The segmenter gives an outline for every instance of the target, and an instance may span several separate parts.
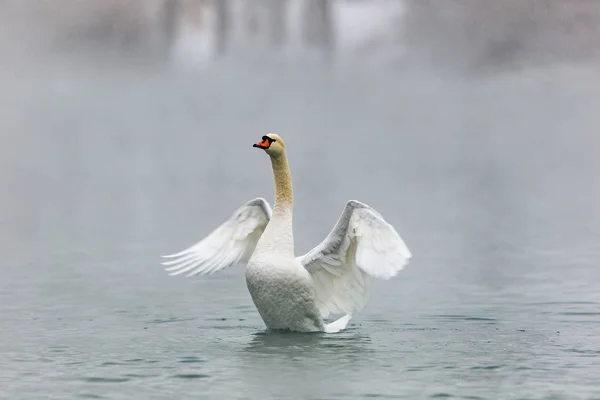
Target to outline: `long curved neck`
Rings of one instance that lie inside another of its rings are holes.
[[[293,190],[291,174],[286,154],[284,153],[277,157],[271,157],[271,160],[274,177],[275,187],[275,195],[274,214],[283,215],[291,214],[293,210]]]
[[[264,248],[284,254],[294,256],[293,221],[293,191],[291,175],[286,154],[284,153],[275,157],[271,157],[275,186],[275,200],[272,217],[263,234],[257,247]]]

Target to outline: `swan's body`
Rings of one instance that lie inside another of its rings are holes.
[[[292,183],[283,142],[279,136],[270,134],[254,147],[261,147],[270,155],[275,179],[275,204],[273,210],[263,198],[252,199],[237,210],[232,217],[201,241],[186,250],[166,257],[174,259],[163,263],[173,276],[185,273],[189,276],[212,273],[238,263],[246,263],[246,282],[253,301],[267,328],[307,332],[321,331],[331,333],[344,329],[354,314],[361,310],[367,302],[375,279],[389,279],[402,270],[412,256],[399,234],[373,209],[359,201],[349,201],[334,228],[322,243],[306,254],[298,257],[294,256],[294,244],[292,227],[293,197]],[[341,318],[327,325],[322,321],[331,314],[343,314]]]

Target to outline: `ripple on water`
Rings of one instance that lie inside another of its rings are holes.
[[[258,328],[256,326],[238,325],[212,325],[209,329],[216,330],[221,330],[225,331],[232,330],[238,331],[243,330],[253,330]],[[198,329],[204,330],[207,328],[205,327],[199,327]]]
[[[206,361],[204,360],[194,356],[184,356],[186,357],[182,357],[179,361],[181,363],[202,363]]]
[[[563,350],[564,352],[580,354],[580,355],[585,356],[598,357],[596,356],[600,355],[600,350],[585,349],[581,349],[571,348],[569,349],[565,349]]]
[[[430,327],[422,327],[420,328],[413,328],[395,329],[394,327],[393,331],[438,331],[439,329],[440,328]]]
[[[172,376],[175,378],[182,379],[201,379],[208,378],[211,376],[210,375],[195,373],[184,373],[180,374],[176,374]]]
[[[489,365],[487,366],[477,366],[471,367],[471,370],[495,370],[500,368],[504,365]]]
[[[128,359],[124,360],[124,362],[131,363],[145,363],[152,364],[157,363],[160,361],[154,360],[148,360],[140,358],[135,358],[137,359]]]
[[[80,396],[79,397],[87,399],[103,399],[106,397],[103,397],[103,396],[91,393],[82,393],[78,395]]]
[[[237,305],[233,307],[233,309],[242,311],[247,312],[253,312],[255,311],[254,306],[250,305]]]
[[[120,377],[108,378],[110,377],[85,377],[87,378],[83,378],[83,381],[90,383],[121,383],[130,381],[130,378]]]
[[[62,353],[67,351],[68,349],[68,347],[64,346],[49,346],[49,351],[53,353]]]
[[[128,374],[123,374],[124,377],[136,379],[134,378],[152,378],[157,377],[160,375],[152,374],[146,374],[130,373],[126,373]]]
[[[183,322],[195,320],[197,318],[182,318],[172,317],[170,318],[157,318],[153,319],[150,321],[148,321],[148,323],[155,324],[174,323],[179,322]]]
[[[101,367],[105,367],[116,366],[124,365],[124,364],[117,362],[104,362],[100,364]]]
[[[600,316],[600,312],[561,312],[556,314],[559,314],[557,315],[570,316]]]
[[[431,316],[434,318],[446,319],[457,320],[470,321],[489,322],[493,323],[497,322],[497,320],[493,318],[481,317],[462,315],[448,314],[435,314]]]
[[[76,365],[80,365],[85,364],[88,362],[86,361],[68,361],[70,362],[66,362],[63,364],[71,366]],[[51,361],[53,361],[52,359]]]

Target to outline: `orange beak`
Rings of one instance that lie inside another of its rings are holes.
[[[269,140],[265,139],[253,145],[253,147],[255,147],[263,149],[267,149],[270,147],[270,143]]]

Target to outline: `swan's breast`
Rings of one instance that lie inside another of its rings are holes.
[[[273,290],[291,292],[305,290],[312,287],[312,282],[309,273],[294,259],[274,257],[265,258],[258,256],[251,259],[246,269],[246,279],[250,290],[254,289]]]
[[[246,271],[246,282],[253,301],[266,324],[272,328],[288,328],[294,326],[308,317],[311,322],[311,327],[318,327],[322,324],[319,312],[315,304],[315,293],[310,275],[304,268],[292,259],[283,264],[277,263],[275,258],[265,262],[257,262],[258,260],[248,264]]]

